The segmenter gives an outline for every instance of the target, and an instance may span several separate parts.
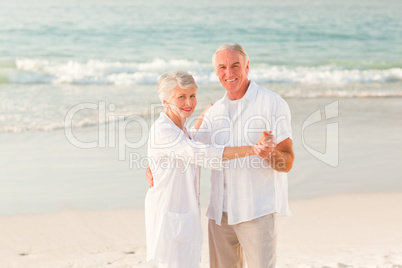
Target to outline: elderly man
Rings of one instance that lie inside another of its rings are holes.
[[[276,259],[277,224],[277,215],[290,215],[288,204],[288,195],[287,174],[292,168],[294,158],[291,136],[290,112],[287,103],[278,95],[248,79],[249,65],[249,60],[246,52],[240,44],[228,43],[219,47],[213,55],[213,64],[217,75],[226,92],[222,99],[218,100],[205,114],[204,119],[195,138],[199,141],[217,146],[236,146],[260,144],[255,150],[258,156],[252,156],[241,161],[235,160],[228,161],[223,170],[211,170],[211,191],[210,202],[207,213],[208,219],[210,264],[210,268],[244,267],[244,255],[249,268],[275,267]],[[265,131],[264,138],[259,140],[262,131]],[[151,176],[147,174],[149,181]]]

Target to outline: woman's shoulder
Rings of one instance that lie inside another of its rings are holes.
[[[155,121],[151,127],[151,130],[154,130],[155,133],[162,134],[177,133],[179,132],[179,130],[175,124],[168,119],[166,115],[161,114],[161,116]]]
[[[155,141],[159,144],[171,143],[173,141],[177,140],[177,138],[184,134],[180,129],[178,129],[176,125],[162,116],[161,116],[154,122],[150,129],[149,136],[151,140]]]

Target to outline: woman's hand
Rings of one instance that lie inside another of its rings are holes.
[[[149,184],[149,188],[152,188],[154,185],[152,172],[151,171],[149,166],[146,171],[145,175],[147,179]]]
[[[203,121],[204,116],[208,109],[210,109],[213,105],[211,102],[210,105],[207,107],[206,107],[197,120],[197,121],[194,126],[194,127],[198,132],[198,130],[200,127]]]
[[[200,116],[204,116],[204,115],[208,109],[209,110],[213,105],[213,103],[210,103],[204,110]]]
[[[265,159],[269,157],[275,151],[276,145],[276,140],[271,131],[269,132],[264,131],[257,142],[254,146],[254,152],[260,157]]]

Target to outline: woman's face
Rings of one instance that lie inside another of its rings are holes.
[[[178,87],[174,89],[174,93],[172,97],[169,101],[168,103],[170,107],[175,114],[181,118],[185,118],[186,119],[190,117],[194,111],[195,108],[197,104],[196,94],[196,90],[194,88],[186,89],[182,89]]]

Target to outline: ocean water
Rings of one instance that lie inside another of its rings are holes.
[[[275,90],[286,97],[385,97],[402,96],[402,5],[400,1],[361,0],[321,1],[237,1],[139,1],[117,0],[52,1],[48,0],[28,1],[17,0],[0,2],[0,132],[51,131],[62,127],[65,112],[77,103],[84,100],[96,102],[104,96],[115,103],[123,114],[148,114],[150,102],[159,102],[155,93],[157,80],[163,72],[178,69],[186,70],[193,74],[202,91],[198,93],[203,105],[207,95],[214,99],[220,98],[222,91],[212,68],[211,57],[214,51],[220,44],[231,41],[240,43],[247,49],[251,63],[250,78]],[[88,119],[80,118],[82,126],[87,124]]]
[[[159,102],[156,92],[157,78],[164,72],[179,69],[192,73],[200,87],[198,113],[209,103],[221,97],[224,92],[215,75],[211,62],[212,54],[219,45],[226,42],[238,42],[244,46],[250,57],[250,78],[282,95],[288,100],[309,99],[402,98],[402,2],[396,0],[298,1],[294,0],[276,1],[218,1],[106,0],[36,1],[0,1],[0,131],[3,165],[0,188],[8,190],[1,198],[24,211],[24,202],[35,200],[46,208],[49,202],[64,193],[58,184],[72,191],[74,185],[80,187],[82,194],[76,193],[77,199],[85,207],[98,207],[83,197],[88,195],[91,183],[98,178],[104,179],[123,166],[118,163],[107,168],[109,162],[104,157],[102,169],[96,165],[96,153],[81,153],[88,158],[78,160],[90,163],[99,173],[83,176],[74,159],[71,144],[65,144],[64,129],[67,112],[81,104],[107,105],[109,114],[126,116],[139,115],[148,118],[151,114],[151,105]],[[93,131],[97,133],[98,124],[105,124],[98,111],[86,110],[76,114],[72,123],[76,131],[84,136]],[[106,195],[113,199],[118,193],[125,198],[110,207],[119,207],[129,199],[130,191],[109,193],[111,183],[103,185],[93,198]],[[126,178],[121,184],[129,183],[128,176],[141,176],[143,171],[125,170],[125,173],[114,173]],[[50,139],[49,156],[36,158],[29,155],[47,152],[45,139]],[[18,168],[12,164],[23,158],[30,163]],[[51,182],[53,176],[59,176],[63,183]],[[39,170],[43,170],[30,180],[32,170]],[[58,156],[68,163],[54,164]],[[0,211],[8,213],[14,209],[4,206]],[[62,204],[71,204],[66,193]],[[53,171],[42,172],[52,163]],[[45,192],[53,192],[47,200]],[[68,173],[71,168],[77,169],[74,173]],[[117,160],[113,151],[113,161]],[[69,181],[71,177],[80,179]],[[143,182],[134,184],[144,186]]]

